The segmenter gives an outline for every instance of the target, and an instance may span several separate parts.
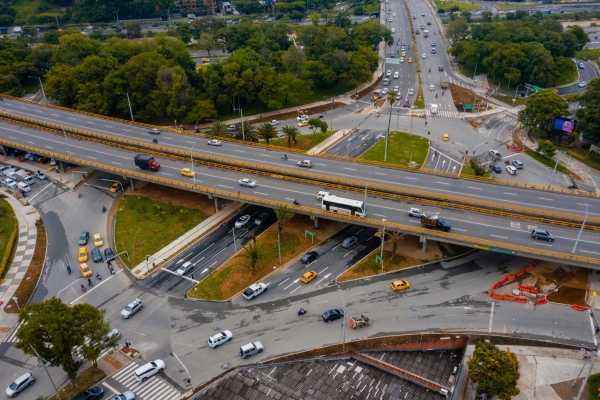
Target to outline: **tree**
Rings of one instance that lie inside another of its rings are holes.
[[[527,131],[537,136],[541,139],[547,138],[551,132],[554,120],[554,116],[568,115],[568,106],[567,102],[552,90],[543,90],[533,94],[527,99],[525,108],[519,112],[519,120]]]
[[[316,129],[320,129],[321,133],[326,133],[327,131],[328,125],[326,122],[319,118],[310,118],[308,122],[308,126],[313,130],[313,134],[316,134]]]
[[[354,39],[360,41],[369,46],[375,49],[383,39],[389,45],[393,44],[394,40],[390,29],[376,22],[368,22],[359,25],[354,28],[352,34]]]
[[[282,131],[287,139],[288,139],[288,148],[291,148],[291,141],[293,140],[294,144],[297,144],[296,136],[300,134],[300,132],[298,128],[294,126],[291,126],[287,125],[282,128]]]
[[[213,100],[196,100],[189,113],[187,114],[186,119],[187,122],[195,122],[196,126],[200,120],[207,118],[213,118],[217,116],[217,112],[212,101]]]
[[[258,142],[258,138],[255,126],[246,120],[241,124],[237,126],[237,127],[233,134],[232,138],[239,140],[244,140],[252,142]],[[242,124],[244,126],[242,131]]]
[[[212,35],[208,33],[201,33],[198,39],[197,44],[200,49],[205,50],[207,51],[209,56],[210,56],[210,51],[215,47],[216,43],[214,39],[213,35]]]
[[[281,238],[283,230],[283,222],[291,218],[294,214],[291,209],[284,205],[280,205],[274,209],[275,214],[278,221],[278,249],[280,249]],[[279,261],[281,265],[281,257],[279,257]]]
[[[33,303],[21,309],[19,313],[19,320],[22,324],[17,332],[18,341],[14,346],[30,356],[37,357],[36,352],[53,366],[61,366],[74,385],[78,369],[84,364],[84,360],[75,359],[77,354],[89,361],[94,361],[100,355],[101,349],[100,339],[109,332],[109,325],[104,322],[105,310],[100,310],[89,304],[78,304],[71,306],[65,304],[59,299],[54,297],[46,301],[39,303]],[[90,339],[86,344],[86,338]]]
[[[483,21],[487,22],[491,22],[493,14],[491,11],[483,11],[481,15]]]
[[[579,98],[579,103],[580,107],[577,111],[576,114],[579,119],[578,129],[584,137],[596,144],[600,138],[600,78],[597,77],[592,79],[587,85],[586,90]]]
[[[220,121],[215,121],[211,126],[210,130],[207,133],[213,136],[224,137],[229,137],[230,135],[229,131],[224,123]]]
[[[262,139],[265,140],[267,145],[269,144],[269,140],[277,137],[278,133],[277,128],[270,123],[264,123],[258,127],[257,132],[258,136]]]
[[[537,148],[536,147],[536,152],[541,153],[551,158],[553,157],[557,149],[555,145],[552,143],[546,140],[539,142]]]
[[[518,369],[518,361],[516,355],[511,352],[499,350],[496,346],[491,343],[485,342],[478,342],[475,347],[472,359],[467,362],[469,369],[468,375],[473,381],[477,383],[480,389],[491,395],[497,395],[502,400],[510,400],[511,397],[521,393],[516,383],[520,376]]]
[[[398,246],[398,241],[402,239],[404,235],[404,234],[397,230],[393,230],[388,232],[388,240],[392,245],[392,259],[395,258]]]
[[[281,58],[282,64],[285,70],[293,74],[298,77],[302,76],[304,65],[306,61],[305,53],[297,48],[296,46],[290,46],[288,50],[282,54]]]
[[[130,38],[139,38],[143,35],[141,35],[142,31],[142,27],[140,23],[136,21],[126,22],[126,27],[127,33]]]
[[[243,251],[236,256],[244,260],[249,267],[250,265],[251,273],[254,274],[258,262],[265,258],[265,252],[264,247],[260,245],[253,241],[252,242],[243,247]]]
[[[460,39],[464,38],[467,33],[469,29],[469,26],[466,19],[461,17],[449,22],[446,28],[446,32],[447,36],[454,40],[455,43]]]
[[[460,13],[461,17],[464,17],[469,24],[471,22],[472,14],[470,11],[466,10]]]

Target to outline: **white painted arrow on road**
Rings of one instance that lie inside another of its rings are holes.
[[[315,282],[315,286],[316,286],[321,282],[326,279],[332,274],[330,273],[326,275],[321,279],[321,280],[316,283]]]
[[[286,286],[283,290],[285,290],[299,281],[301,279],[297,279],[293,281],[290,285]]]

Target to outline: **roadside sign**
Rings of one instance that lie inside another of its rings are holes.
[[[305,230],[305,239],[307,235],[311,236],[312,243],[314,243],[314,235],[311,231]]]
[[[383,263],[383,259],[378,255],[376,255],[376,261],[378,261],[382,263]]]

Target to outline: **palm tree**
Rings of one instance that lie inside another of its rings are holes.
[[[392,243],[392,259],[395,258],[398,246],[398,241],[403,238],[404,234],[396,230],[392,231],[388,231],[388,241]]]
[[[256,236],[252,231],[247,228],[242,228],[242,230],[246,231],[251,237],[252,240],[255,245],[256,245]]]
[[[256,266],[260,260],[262,260],[265,256],[265,252],[263,247],[253,242],[243,247],[243,252],[242,252],[236,256],[241,258],[245,261],[246,265],[250,266],[252,274],[254,274]]]
[[[288,148],[292,147],[291,146],[291,142],[293,139],[294,144],[297,144],[296,137],[296,136],[300,134],[300,132],[298,128],[294,126],[286,126],[282,128],[282,131],[285,135],[288,140]]]
[[[261,139],[265,140],[267,145],[269,144],[269,140],[278,136],[278,133],[277,128],[270,123],[263,123],[258,129],[257,131],[258,135]]]
[[[248,121],[243,121],[243,132],[241,123],[234,132],[232,138],[240,140],[244,140],[254,142],[258,142],[258,137],[256,132],[256,128]]]
[[[279,263],[281,264],[280,244],[283,227],[283,222],[293,216],[293,211],[285,205],[281,205],[274,209],[275,214],[278,221],[278,241]]]
[[[209,131],[207,132],[209,135],[221,137],[226,137],[230,135],[225,124],[223,122],[219,121],[214,121]]]

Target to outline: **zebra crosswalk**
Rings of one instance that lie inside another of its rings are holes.
[[[435,116],[447,117],[454,118],[460,118],[460,113],[456,111],[448,111],[438,110],[436,114],[432,114],[430,110],[428,108],[426,112],[428,117]]]
[[[136,399],[143,400],[172,400],[177,399],[181,394],[161,378],[157,376],[152,377],[148,381],[144,382],[137,381],[134,375],[134,372],[140,365],[133,361],[111,377],[136,394]]]
[[[4,342],[9,343],[15,343],[19,341],[16,337],[17,332],[18,330],[24,322],[25,321],[21,321],[14,329],[2,340],[3,344]]]

